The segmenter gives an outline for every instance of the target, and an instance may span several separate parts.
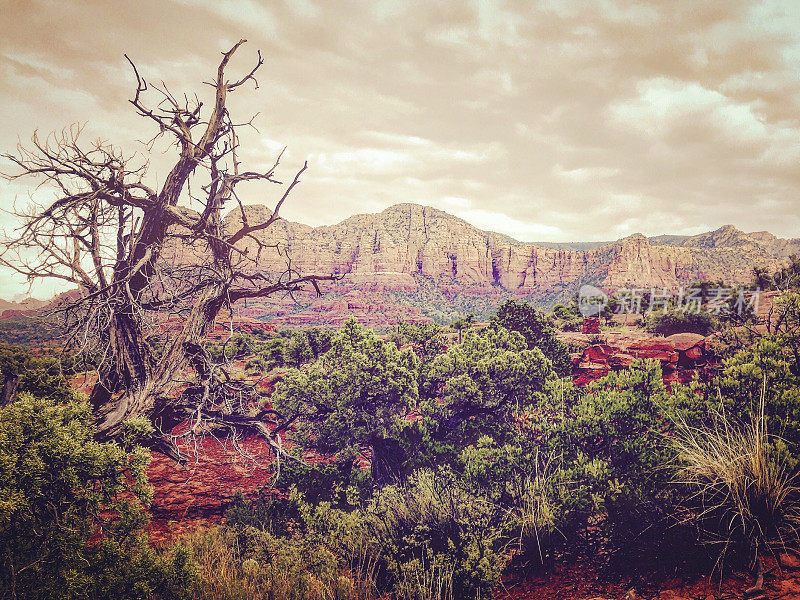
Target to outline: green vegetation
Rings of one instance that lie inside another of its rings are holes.
[[[240,600],[263,599],[290,600],[357,600],[373,598],[374,585],[370,577],[374,563],[373,548],[364,545],[363,527],[344,514],[325,507],[314,509],[295,494],[286,500],[265,502],[255,511],[240,497],[228,512],[225,526],[199,531],[187,537],[184,542],[199,565],[200,578],[192,591],[195,600]],[[274,525],[274,510],[288,505],[298,510],[296,519],[291,522],[299,529],[293,534],[277,531]]]
[[[582,331],[583,316],[579,312],[577,303],[572,302],[565,304],[561,303],[554,305],[552,312],[555,328],[562,331]]]
[[[78,369],[92,366],[77,363],[74,355],[67,354],[56,357],[50,354],[42,353],[35,355],[19,346],[12,346],[0,343],[0,399],[0,406],[7,405],[18,394],[26,392],[39,398],[56,399],[71,398],[75,396],[66,378],[75,374]]]
[[[289,366],[298,366],[315,360],[330,349],[332,332],[328,329],[313,328],[305,331],[285,332],[271,337],[262,330],[256,330],[255,334],[235,333],[223,343],[208,343],[205,347],[211,359],[218,364],[250,357],[245,368],[259,372],[265,372],[277,367]]]
[[[62,403],[36,398],[26,392],[0,411],[0,589],[5,597],[40,599],[51,598],[189,598],[195,575],[195,566],[188,551],[180,547],[159,554],[148,546],[144,532],[147,517],[143,510],[151,495],[144,473],[150,453],[140,448],[124,449],[113,443],[97,443],[92,440],[91,414],[88,405],[73,397],[61,398]]]
[[[387,335],[387,341],[394,343],[399,349],[408,346],[412,347],[415,354],[423,363],[428,363],[446,347],[445,330],[440,324],[434,322],[413,324],[407,323],[401,323],[394,327]]]
[[[648,314],[645,321],[645,328],[647,332],[666,336],[686,332],[695,333],[706,336],[713,332],[716,327],[716,321],[713,315],[707,311],[699,311],[695,312],[683,311],[672,308],[665,311],[655,311]]]
[[[782,548],[785,539],[796,543],[800,519],[800,489],[796,481],[796,454],[786,454],[781,438],[769,433],[763,402],[760,414],[751,418],[750,422],[734,426],[719,412],[710,427],[697,428],[680,421],[673,443],[679,458],[681,482],[694,494],[689,496],[689,502],[702,506],[699,521],[711,535],[709,540],[722,546],[721,552],[738,551],[750,556],[760,557]],[[690,505],[689,514],[697,514],[696,507]]]
[[[18,597],[54,597],[59,589],[74,597],[150,597],[318,599],[407,599],[488,598],[506,570],[548,569],[556,560],[585,552],[629,574],[760,564],[760,556],[798,544],[800,493],[796,480],[800,463],[800,299],[788,292],[775,304],[780,324],[740,347],[727,347],[719,376],[709,383],[665,386],[658,361],[638,361],[581,389],[564,377],[566,353],[548,317],[522,302],[506,301],[486,329],[400,324],[382,338],[352,320],[339,330],[236,336],[212,351],[221,359],[244,360],[251,370],[288,366],[269,402],[292,442],[291,454],[275,464],[273,487],[253,502],[237,498],[222,525],[193,533],[173,548],[156,553],[141,534],[149,493],[143,471],[148,456],[135,443],[149,434],[146,421],[128,423],[123,446],[93,442],[88,409],[49,362],[8,346],[0,354],[4,378],[18,381],[17,399],[0,413],[0,538],[6,590],[15,587]]]
[[[753,280],[753,286],[762,290],[779,290],[788,291],[800,287],[800,256],[792,255],[789,260],[789,264],[783,267],[774,273],[770,274],[766,268],[757,266],[753,269],[754,282]]]
[[[7,315],[0,320],[0,339],[9,344],[54,345],[66,335],[66,328],[58,315],[38,313],[37,314],[17,314]]]
[[[512,331],[516,331],[522,334],[529,348],[539,348],[552,363],[554,369],[559,376],[567,376],[571,371],[571,365],[568,352],[564,344],[557,339],[553,325],[544,314],[526,303],[521,303],[513,300],[509,300],[501,304],[493,321],[500,326]]]

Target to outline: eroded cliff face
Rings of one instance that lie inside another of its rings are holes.
[[[417,287],[416,276],[425,276],[442,285],[476,290],[488,286],[498,286],[518,295],[545,294],[584,283],[592,283],[609,289],[627,286],[652,287],[678,287],[702,279],[729,282],[750,282],[754,265],[776,268],[779,262],[761,243],[728,226],[701,236],[682,238],[681,245],[655,244],[639,234],[586,251],[562,250],[541,247],[480,230],[466,222],[436,209],[413,204],[400,204],[377,214],[356,215],[336,225],[314,228],[284,221],[258,235],[263,242],[276,244],[280,250],[262,251],[257,268],[270,272],[279,272],[291,257],[292,265],[303,273],[335,273],[343,276],[338,287],[414,291]],[[247,207],[248,219],[251,223],[270,214],[266,207]],[[236,227],[242,219],[236,211],[229,216],[229,227]],[[251,241],[247,243],[251,257],[257,252],[256,244]]]
[[[649,239],[639,233],[605,244],[566,244],[550,247],[520,242],[500,234],[487,232],[442,211],[414,204],[399,204],[376,214],[355,215],[335,225],[314,228],[282,219],[238,243],[248,258],[238,267],[275,275],[290,267],[301,274],[340,275],[339,281],[322,284],[323,299],[307,293],[253,300],[236,308],[242,315],[260,319],[280,319],[284,325],[334,325],[353,315],[371,326],[391,325],[399,320],[418,321],[431,317],[446,322],[469,312],[486,316],[505,298],[516,297],[543,304],[566,300],[583,284],[592,284],[611,292],[624,287],[677,289],[702,280],[729,284],[750,283],[754,265],[777,271],[798,240],[782,240],[763,232],[749,235],[729,225],[697,236],[660,236]],[[163,253],[168,260],[202,265],[204,248],[174,243]],[[248,224],[263,222],[272,214],[266,206],[245,207]],[[238,208],[225,218],[228,231],[237,231],[243,219]]]

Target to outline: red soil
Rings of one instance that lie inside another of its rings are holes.
[[[648,582],[637,589],[619,582],[605,581],[600,578],[595,568],[584,561],[567,565],[557,565],[545,574],[529,578],[524,581],[506,580],[501,589],[496,592],[494,600],[729,600],[745,598],[744,591],[753,586],[753,576],[745,573],[737,573],[722,580],[706,576],[680,577]],[[749,596],[751,600],[769,599],[774,600],[800,600],[800,561],[795,555],[783,555],[782,569],[773,558],[765,560],[764,593]]]

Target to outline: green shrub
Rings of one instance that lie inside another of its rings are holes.
[[[577,332],[581,331],[583,322],[583,317],[579,311],[577,302],[574,301],[567,304],[556,304],[553,308],[552,313],[554,320],[554,327],[559,330]]]
[[[479,331],[468,331],[462,344],[451,346],[447,352],[436,357],[424,371],[419,412],[423,417],[421,436],[428,442],[415,444],[413,449],[420,464],[427,464],[438,459],[450,460],[465,447],[475,443],[481,436],[490,435],[500,443],[504,443],[510,434],[514,415],[537,405],[545,396],[548,383],[555,378],[552,365],[539,348],[527,349],[521,334],[496,326]]]
[[[194,564],[186,549],[177,547],[166,553],[158,554],[148,546],[144,530],[146,515],[141,509],[151,496],[144,472],[150,454],[139,447],[128,453],[116,444],[93,442],[90,406],[68,397],[64,404],[38,399],[26,393],[0,412],[0,587],[5,595],[18,598],[187,598],[195,575]]]
[[[189,535],[184,541],[200,566],[200,576],[191,596],[197,600],[327,600],[331,598],[342,600],[353,600],[370,597],[347,574],[339,570],[336,557],[328,548],[302,537],[276,537],[267,532],[251,528],[240,534],[231,528],[217,527]],[[247,549],[243,551],[238,544],[243,534],[249,541]]]
[[[546,315],[527,304],[508,299],[499,308],[492,322],[509,330],[519,332],[525,340],[529,349],[539,348],[552,363],[554,369],[558,376],[563,377],[570,375],[572,366],[567,348],[556,336],[555,329]]]
[[[206,346],[206,350],[211,358],[217,363],[244,358],[257,352],[260,344],[253,336],[245,333],[236,333],[223,343],[211,343]]]
[[[428,362],[445,349],[444,329],[439,323],[410,323],[400,322],[387,334],[387,341],[394,343],[399,348],[410,344],[419,359],[424,363]],[[468,320],[462,320],[466,324]]]
[[[411,350],[398,351],[394,344],[385,342],[352,319],[334,335],[332,348],[307,368],[289,370],[273,396],[273,405],[283,415],[298,415],[295,438],[301,449],[312,449],[333,457],[344,476],[355,468],[355,462],[365,447],[369,447],[373,458],[372,476],[377,480],[391,480],[398,476],[403,462],[397,443],[398,430],[404,425],[405,417],[417,399],[417,374],[419,362]]]
[[[671,309],[665,312],[661,311],[648,313],[645,322],[645,329],[651,333],[667,336],[683,332],[695,333],[706,336],[713,332],[717,326],[712,314],[706,311],[693,312]]]
[[[673,505],[670,483],[670,473],[666,466],[673,457],[672,449],[663,441],[663,434],[668,430],[674,402],[664,386],[658,361],[637,361],[626,371],[612,373],[582,390],[570,390],[559,399],[552,395],[555,403],[543,409],[534,430],[547,454],[559,458],[553,477],[556,482],[569,482],[569,494],[560,496],[558,511],[560,517],[559,528],[568,543],[578,543],[581,530],[591,522],[602,523],[607,546],[619,561],[663,555],[668,556],[667,547],[674,542],[670,531],[667,516]]]
[[[473,446],[464,449],[460,456],[461,476],[470,482],[473,487],[480,490],[485,500],[503,508],[503,517],[500,524],[510,547],[515,549],[516,563],[525,569],[551,565],[559,542],[564,539],[563,530],[568,528],[570,500],[576,491],[569,480],[564,478],[564,466],[560,456],[546,454],[530,436],[532,432],[523,426],[518,430],[519,438],[501,446],[488,436],[483,437]]]
[[[73,373],[74,363],[74,357],[65,354],[60,360],[55,356],[48,355],[40,356],[35,356],[30,352],[18,346],[0,344],[0,405],[9,403],[17,393],[27,392],[39,398],[68,398],[74,394],[65,376]]]
[[[200,578],[193,592],[198,600],[251,600],[353,600],[373,598],[378,550],[370,544],[363,515],[336,510],[324,501],[313,507],[294,488],[285,497],[265,496],[252,503],[238,495],[227,513],[224,525],[196,532],[184,539],[200,566]]]
[[[403,485],[387,486],[377,495],[372,509],[375,534],[386,557],[388,572],[400,597],[409,599],[486,598],[497,584],[508,559],[500,525],[503,517],[502,509],[471,489],[469,483],[447,471],[420,470]]]
[[[266,372],[276,367],[283,367],[285,364],[285,343],[283,337],[278,337],[267,340],[261,345],[261,349],[258,356],[264,361]]]
[[[263,374],[269,370],[269,365],[267,360],[260,356],[255,356],[257,357],[252,358],[245,363],[245,372],[255,374]]]
[[[304,333],[295,333],[289,340],[285,347],[284,354],[286,364],[296,367],[313,360],[314,356],[309,339]]]
[[[744,425],[733,423],[722,411],[716,414],[711,427],[694,427],[680,420],[672,444],[676,451],[679,482],[688,489],[685,518],[700,529],[703,541],[717,546],[719,555],[723,556],[731,550],[739,550],[751,562],[769,552],[782,551],[788,546],[796,546],[800,540],[800,487],[796,484],[797,472],[787,458],[783,441],[769,434],[764,401],[759,414],[754,416]]]
[[[765,397],[764,416],[767,434],[779,438],[785,443],[793,465],[800,461],[800,379],[791,347],[784,336],[766,334],[750,346],[739,351],[725,361],[719,384],[722,401],[728,414],[741,415],[751,419],[760,418],[761,400]]]

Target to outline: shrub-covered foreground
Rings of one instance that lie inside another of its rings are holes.
[[[87,408],[75,399],[41,401],[26,393],[0,413],[0,534],[5,588],[20,597],[66,597],[327,598],[489,598],[504,572],[546,569],[557,559],[587,552],[609,567],[624,567],[627,575],[682,569],[758,565],[763,555],[796,544],[800,501],[796,479],[800,454],[800,372],[797,365],[798,315],[788,315],[782,326],[746,346],[731,349],[717,382],[666,388],[657,362],[638,362],[581,390],[559,375],[564,353],[547,321],[527,306],[513,303],[484,331],[463,331],[462,342],[446,347],[436,327],[406,327],[384,340],[352,321],[325,341],[325,350],[295,362],[271,397],[271,409],[291,427],[295,460],[281,460],[270,489],[253,503],[240,497],[228,511],[224,525],[193,534],[171,549],[155,553],[142,539],[142,507],[149,498],[142,468],[147,457],[135,447],[135,423],[128,448],[92,442]],[[303,461],[311,450],[323,460]]]
[[[3,598],[188,598],[197,571],[189,553],[180,546],[160,554],[148,546],[144,531],[147,518],[141,507],[151,497],[144,475],[149,453],[139,448],[124,449],[115,444],[93,442],[89,408],[86,403],[71,398],[60,404],[50,400],[42,400],[25,393],[9,406],[0,410],[0,584]]]

